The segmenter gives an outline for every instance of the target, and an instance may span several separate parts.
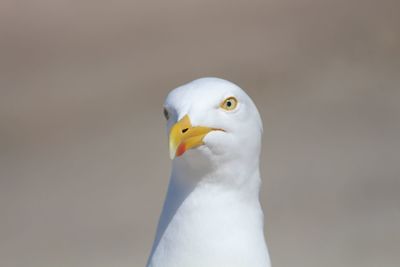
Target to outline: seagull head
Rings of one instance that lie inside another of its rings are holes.
[[[176,88],[169,93],[164,104],[164,114],[167,120],[167,131],[169,142],[170,157],[175,161],[184,161],[193,164],[200,162],[217,163],[243,161],[254,161],[258,163],[261,145],[262,123],[258,110],[249,96],[238,86],[228,81],[217,78],[201,78]]]

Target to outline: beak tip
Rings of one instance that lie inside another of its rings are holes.
[[[169,150],[169,156],[172,161],[176,156],[176,148],[172,145],[170,145]]]

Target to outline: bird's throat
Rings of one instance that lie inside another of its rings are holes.
[[[252,194],[233,188],[227,188],[217,183],[206,183],[198,182],[194,184],[182,184],[180,179],[172,176],[158,228],[156,240],[153,249],[153,259],[157,261],[157,253],[161,252],[176,256],[171,258],[183,257],[182,262],[186,260],[186,255],[190,255],[192,263],[197,257],[200,262],[205,255],[216,255],[213,260],[221,264],[229,263],[233,258],[237,261],[244,261],[247,266],[259,266],[250,264],[253,258],[258,258],[258,262],[265,262],[266,257],[264,251],[266,251],[263,233],[263,215],[258,199],[258,193]],[[249,251],[246,246],[261,248],[260,251]],[[204,262],[205,266],[215,266],[213,262]],[[250,259],[247,263],[244,259]],[[163,266],[169,266],[165,262]],[[187,252],[182,255],[182,251]]]

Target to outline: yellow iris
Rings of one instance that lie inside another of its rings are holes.
[[[222,108],[228,111],[234,110],[237,106],[238,102],[236,98],[234,97],[229,97],[223,101],[220,106]]]

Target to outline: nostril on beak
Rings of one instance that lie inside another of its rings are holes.
[[[182,129],[182,133],[184,133],[188,131],[188,128],[184,128],[186,129]]]

